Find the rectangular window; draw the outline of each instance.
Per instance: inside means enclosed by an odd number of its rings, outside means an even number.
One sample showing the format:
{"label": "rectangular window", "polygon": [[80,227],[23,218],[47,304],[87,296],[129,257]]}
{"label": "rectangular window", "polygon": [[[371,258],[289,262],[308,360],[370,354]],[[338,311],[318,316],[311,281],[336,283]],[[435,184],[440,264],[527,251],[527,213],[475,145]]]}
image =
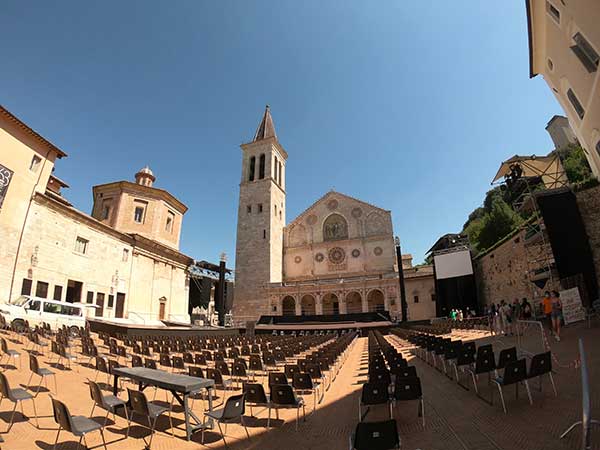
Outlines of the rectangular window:
{"label": "rectangular window", "polygon": [[259,160],[259,179],[264,179],[265,173],[265,154],[261,154]]}
{"label": "rectangular window", "polygon": [[39,311],[41,306],[41,302],[38,300],[32,300],[29,304],[29,305],[28,309],[31,311]]}
{"label": "rectangular window", "polygon": [[249,215],[252,211],[252,209],[251,205],[247,205],[247,212]]}
{"label": "rectangular window", "polygon": [[255,170],[256,158],[257,157],[253,156],[250,158],[249,177],[249,181],[254,181],[255,175]]}
{"label": "rectangular window", "polygon": [[31,295],[32,289],[32,281],[33,280],[29,279],[24,278],[22,284],[21,295]]}
{"label": "rectangular window", "polygon": [[274,215],[276,218],[277,214],[277,205],[274,205]]}
{"label": "rectangular window", "polygon": [[266,239],[266,230],[263,230],[263,239]]}
{"label": "rectangular window", "polygon": [[128,261],[129,251],[128,249],[123,249],[122,260],[123,262],[127,262]]}
{"label": "rectangular window", "polygon": [[59,301],[61,301],[62,297],[62,293],[63,287],[59,285],[55,285],[54,288],[54,292],[53,299]]}
{"label": "rectangular window", "polygon": [[548,0],[546,3],[546,8],[547,12],[557,24],[560,24],[560,11],[553,5]]}
{"label": "rectangular window", "polygon": [[282,183],[282,177],[283,167],[281,162],[279,162],[279,174],[278,183],[281,187]]}
{"label": "rectangular window", "polygon": [[577,32],[573,37],[573,39],[576,45],[571,47],[571,49],[581,62],[587,70],[591,73],[595,72],[598,68],[600,58],[598,54],[589,42],[585,39],[581,33]]}
{"label": "rectangular window", "polygon": [[171,233],[173,229],[173,225],[175,216],[173,212],[169,211],[168,210],[166,222],[165,229],[167,232]]}
{"label": "rectangular window", "polygon": [[431,295],[431,299],[434,303],[436,300],[436,295],[437,294],[433,293]]}
{"label": "rectangular window", "polygon": [[39,156],[35,155],[34,155],[30,163],[30,165],[29,170],[35,173],[36,172],[37,172],[41,162],[41,158]]}
{"label": "rectangular window", "polygon": [[45,282],[39,281],[38,281],[36,285],[36,297],[45,298],[47,298],[49,284]]}
{"label": "rectangular window", "polygon": [[575,111],[580,119],[583,119],[585,114],[585,110],[572,90],[573,89],[568,89],[567,94],[567,96],[573,107]]}
{"label": "rectangular window", "polygon": [[263,211],[263,206],[262,204],[258,204],[258,213],[262,213]]}
{"label": "rectangular window", "polygon": [[75,251],[82,254],[86,254],[87,252],[89,240],[85,239],[81,237],[77,237],[75,247]]}
{"label": "rectangular window", "polygon": [[108,303],[107,307],[109,308],[113,308],[114,300],[114,295],[109,295],[108,298]]}
{"label": "rectangular window", "polygon": [[91,304],[93,304],[94,293],[92,291],[88,291],[87,294],[86,299],[86,303]]}
{"label": "rectangular window", "polygon": [[419,303],[419,296],[415,295],[414,298],[414,303]]}
{"label": "rectangular window", "polygon": [[135,208],[134,215],[134,221],[138,223],[143,223],[144,219],[144,211],[145,211],[144,207],[140,206],[136,206]]}

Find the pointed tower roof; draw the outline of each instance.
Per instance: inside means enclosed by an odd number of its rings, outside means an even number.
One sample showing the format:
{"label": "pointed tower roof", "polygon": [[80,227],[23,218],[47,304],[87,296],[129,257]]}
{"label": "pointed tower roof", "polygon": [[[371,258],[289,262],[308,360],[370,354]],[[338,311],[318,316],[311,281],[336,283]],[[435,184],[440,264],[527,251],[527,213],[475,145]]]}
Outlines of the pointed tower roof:
{"label": "pointed tower roof", "polygon": [[270,111],[269,105],[266,105],[265,111],[261,121],[258,127],[252,142],[256,142],[262,140],[272,137],[277,138],[273,121]]}

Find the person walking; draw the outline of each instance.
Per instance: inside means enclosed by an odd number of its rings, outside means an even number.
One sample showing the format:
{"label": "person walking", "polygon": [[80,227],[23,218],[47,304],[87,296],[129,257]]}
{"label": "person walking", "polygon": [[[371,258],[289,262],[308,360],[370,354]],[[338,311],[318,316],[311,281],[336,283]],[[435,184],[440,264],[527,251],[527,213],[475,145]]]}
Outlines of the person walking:
{"label": "person walking", "polygon": [[553,290],[551,297],[551,315],[552,325],[554,333],[556,340],[560,342],[560,336],[561,322],[563,317],[562,312],[562,303],[560,299],[560,295],[557,291]]}
{"label": "person walking", "polygon": [[551,298],[550,293],[549,291],[546,291],[543,298],[542,302],[542,310],[547,320],[548,325],[551,332],[553,331],[552,318],[551,319],[552,307],[552,302]]}
{"label": "person walking", "polygon": [[532,316],[532,309],[530,304],[527,299],[528,298],[524,298],[522,299],[521,308],[523,320],[531,320]]}

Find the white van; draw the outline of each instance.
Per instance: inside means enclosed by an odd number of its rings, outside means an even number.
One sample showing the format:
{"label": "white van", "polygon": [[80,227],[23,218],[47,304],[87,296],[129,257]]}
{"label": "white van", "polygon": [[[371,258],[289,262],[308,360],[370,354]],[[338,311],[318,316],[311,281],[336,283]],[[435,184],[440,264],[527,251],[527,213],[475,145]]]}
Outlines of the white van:
{"label": "white van", "polygon": [[60,328],[64,325],[68,327],[84,327],[86,319],[90,310],[96,306],[79,303],[68,303],[30,296],[21,296],[8,303],[0,304],[0,312],[4,315],[7,322],[11,324],[24,324],[27,320],[30,326],[40,325],[44,322],[49,324],[54,329]]}

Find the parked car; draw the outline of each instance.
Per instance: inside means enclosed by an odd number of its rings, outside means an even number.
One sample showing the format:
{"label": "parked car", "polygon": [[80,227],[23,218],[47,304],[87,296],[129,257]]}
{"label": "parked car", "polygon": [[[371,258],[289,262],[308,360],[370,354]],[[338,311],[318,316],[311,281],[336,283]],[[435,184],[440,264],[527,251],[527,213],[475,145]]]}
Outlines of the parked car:
{"label": "parked car", "polygon": [[49,324],[54,329],[60,328],[64,325],[68,327],[85,327],[86,318],[96,306],[82,303],[67,303],[59,301],[24,295],[17,298],[7,303],[0,304],[0,311],[4,316],[7,322],[16,325],[24,325],[27,320],[31,326],[40,325],[44,322]]}

